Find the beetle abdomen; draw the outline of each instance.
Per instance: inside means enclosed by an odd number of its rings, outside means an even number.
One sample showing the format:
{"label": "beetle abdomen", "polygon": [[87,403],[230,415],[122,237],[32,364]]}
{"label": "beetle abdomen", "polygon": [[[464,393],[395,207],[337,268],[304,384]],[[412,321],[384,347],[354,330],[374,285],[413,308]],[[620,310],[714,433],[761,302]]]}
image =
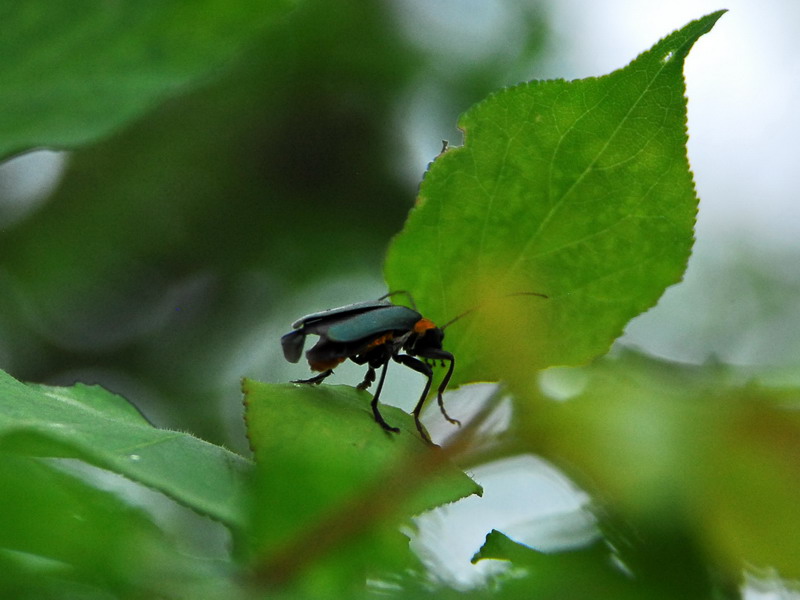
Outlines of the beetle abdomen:
{"label": "beetle abdomen", "polygon": [[282,336],[281,343],[284,355],[287,361],[294,363],[297,363],[300,359],[305,340],[305,332],[302,330],[296,330]]}

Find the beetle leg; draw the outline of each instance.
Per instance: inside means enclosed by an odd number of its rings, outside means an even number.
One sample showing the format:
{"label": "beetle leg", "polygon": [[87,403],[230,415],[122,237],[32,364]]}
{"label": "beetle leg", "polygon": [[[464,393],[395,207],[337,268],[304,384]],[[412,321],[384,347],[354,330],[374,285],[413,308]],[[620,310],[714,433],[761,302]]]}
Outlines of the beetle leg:
{"label": "beetle leg", "polygon": [[[422,357],[435,362],[437,360],[450,362],[449,368],[437,391],[437,401],[442,414],[448,422],[456,425],[461,426],[461,422],[449,416],[445,409],[442,396],[452,376],[454,369],[454,358],[452,354],[443,350],[431,349],[427,351],[427,355]],[[429,377],[429,381],[422,397],[415,410],[415,416],[417,410],[421,410],[425,397],[428,393],[432,377],[431,369],[425,363],[409,356],[403,363],[415,370]],[[419,369],[412,365],[410,361],[414,361],[420,366],[427,367],[428,372]],[[396,360],[400,359],[403,355],[396,357]]]}
{"label": "beetle leg", "polygon": [[375,369],[370,366],[362,382],[358,384],[357,389],[364,390],[368,389],[375,380]]}
{"label": "beetle leg", "polygon": [[[384,382],[388,365],[388,361],[383,364],[383,367],[377,388],[372,400],[371,405],[375,421],[385,430],[397,433],[401,432],[399,428],[390,426],[383,418],[378,408],[378,401]],[[374,377],[374,369],[370,366],[370,372],[372,372]]]}
{"label": "beetle leg", "polygon": [[292,383],[315,384],[320,384],[324,379],[333,374],[333,369],[328,369],[316,376],[312,377],[308,379],[300,380],[293,380]]}
{"label": "beetle leg", "polygon": [[408,367],[417,372],[426,376],[426,384],[418,402],[412,413],[414,417],[416,426],[422,438],[429,443],[433,443],[424,428],[420,420],[420,414],[432,383],[432,378],[433,372],[430,366],[422,361],[409,355],[399,354],[392,357],[395,361]]}
{"label": "beetle leg", "polygon": [[443,415],[450,423],[461,426],[461,422],[459,420],[451,418],[447,413],[444,407],[443,398],[443,393],[447,386],[454,370],[454,358],[451,354],[448,358],[442,358],[442,365],[444,365],[444,360],[450,360],[450,365],[447,373],[443,379],[437,391],[437,400],[441,411]]}

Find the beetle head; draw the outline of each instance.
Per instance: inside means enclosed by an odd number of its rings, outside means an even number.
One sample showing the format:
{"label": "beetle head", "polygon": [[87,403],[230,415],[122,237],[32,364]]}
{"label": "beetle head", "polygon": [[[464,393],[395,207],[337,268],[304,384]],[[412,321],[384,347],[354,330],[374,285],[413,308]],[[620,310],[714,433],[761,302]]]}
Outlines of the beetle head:
{"label": "beetle head", "polygon": [[434,349],[442,349],[442,344],[444,337],[444,331],[440,328],[434,326],[414,335],[410,340],[411,344],[408,350],[414,354],[423,355],[427,350]]}

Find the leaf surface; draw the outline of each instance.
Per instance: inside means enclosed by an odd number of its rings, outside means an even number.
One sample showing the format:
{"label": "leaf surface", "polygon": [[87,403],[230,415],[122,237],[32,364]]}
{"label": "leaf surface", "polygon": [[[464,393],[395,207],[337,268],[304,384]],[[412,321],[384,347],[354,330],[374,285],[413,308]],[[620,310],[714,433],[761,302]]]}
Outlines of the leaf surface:
{"label": "leaf surface", "polygon": [[0,449],[27,455],[78,458],[96,466],[104,468],[160,491],[192,509],[231,525],[240,524],[240,505],[244,482],[251,463],[239,455],[186,433],[155,428],[126,400],[97,386],[78,385],[68,388],[23,384],[0,371]]}
{"label": "leaf surface", "polygon": [[[686,104],[682,65],[691,47],[700,36],[709,31],[724,10],[698,20],[669,35],[625,67],[606,76],[572,81],[534,81],[503,90],[471,108],[458,122],[465,135],[465,145],[444,152],[430,166],[404,230],[392,241],[384,271],[390,289],[411,290],[424,314],[440,324],[472,308],[480,308],[447,331],[447,347],[460,359],[455,381],[496,380],[503,375],[501,361],[482,360],[512,342],[506,362],[524,363],[528,367],[581,363],[606,351],[630,319],[653,306],[667,287],[681,280],[691,250],[697,201],[686,152]],[[550,299],[517,295],[504,302],[492,300],[521,292],[544,292]]]}
{"label": "leaf surface", "polygon": [[[244,386],[248,434],[257,462],[255,492],[252,509],[253,544],[271,567],[274,576],[299,569],[319,553],[329,552],[333,558],[350,549],[366,536],[393,536],[398,524],[412,515],[481,491],[480,487],[461,471],[442,458],[442,450],[422,441],[410,415],[394,407],[381,405],[381,412],[388,423],[401,429],[399,435],[385,431],[373,420],[369,393],[348,386],[280,384],[270,384],[246,380]],[[352,563],[361,563],[363,556]]]}

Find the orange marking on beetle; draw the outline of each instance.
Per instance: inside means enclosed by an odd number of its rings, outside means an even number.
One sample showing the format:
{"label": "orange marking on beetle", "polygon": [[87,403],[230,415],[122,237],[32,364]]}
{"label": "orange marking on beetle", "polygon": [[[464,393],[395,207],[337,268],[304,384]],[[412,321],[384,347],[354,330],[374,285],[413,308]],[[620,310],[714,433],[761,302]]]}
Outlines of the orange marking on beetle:
{"label": "orange marking on beetle", "polygon": [[394,335],[391,331],[377,338],[371,342],[367,345],[367,349],[371,349],[380,346],[393,339]]}
{"label": "orange marking on beetle", "polygon": [[414,324],[413,331],[418,334],[421,334],[431,329],[435,329],[437,326],[430,320],[426,318],[422,318]]}
{"label": "orange marking on beetle", "polygon": [[310,368],[314,371],[318,371],[320,372],[332,369],[346,360],[346,357],[341,357],[339,358],[335,358],[328,361],[321,361],[313,362],[309,361]]}

